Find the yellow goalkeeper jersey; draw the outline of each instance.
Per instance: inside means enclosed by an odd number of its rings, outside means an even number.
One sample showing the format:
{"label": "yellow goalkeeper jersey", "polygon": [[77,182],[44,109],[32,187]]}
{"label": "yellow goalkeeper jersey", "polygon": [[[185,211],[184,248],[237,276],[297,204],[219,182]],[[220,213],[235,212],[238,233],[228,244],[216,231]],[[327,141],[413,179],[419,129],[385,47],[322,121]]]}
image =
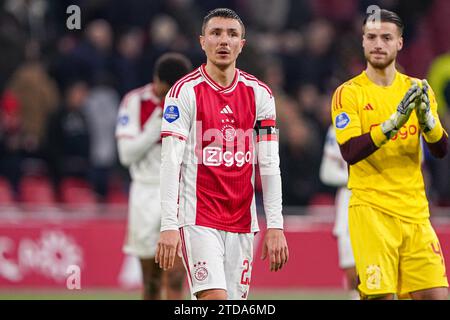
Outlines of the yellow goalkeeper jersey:
{"label": "yellow goalkeeper jersey", "polygon": [[[351,205],[364,204],[377,208],[383,212],[409,222],[420,223],[429,218],[428,202],[426,197],[421,167],[422,153],[420,139],[420,128],[414,111],[408,121],[394,137],[369,156],[353,165],[349,165],[349,179],[348,186],[352,191]],[[362,135],[374,129],[382,130],[378,126],[392,115],[405,94],[411,85],[411,78],[396,71],[395,79],[390,86],[383,87],[372,82],[364,72],[346,82],[336,89],[332,101],[332,118],[336,133],[337,142],[341,145],[353,137]],[[436,101],[430,88],[430,105],[433,113],[438,122]],[[442,125],[437,122],[436,127],[440,127],[442,132]]]}

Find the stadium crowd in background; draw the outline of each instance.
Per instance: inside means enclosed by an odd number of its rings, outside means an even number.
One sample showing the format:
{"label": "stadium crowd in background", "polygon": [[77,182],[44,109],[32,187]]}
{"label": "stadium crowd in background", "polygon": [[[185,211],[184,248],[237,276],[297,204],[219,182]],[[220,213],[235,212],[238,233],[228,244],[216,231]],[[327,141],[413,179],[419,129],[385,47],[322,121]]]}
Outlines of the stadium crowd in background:
{"label": "stadium crowd in background", "polygon": [[[450,13],[450,3],[445,0],[424,1],[384,0],[373,1],[301,0],[266,1],[262,0],[216,0],[212,1],[172,0],[87,1],[5,0],[0,6],[0,41],[2,52],[0,67],[0,179],[9,182],[13,200],[24,200],[24,181],[31,177],[39,177],[41,183],[47,178],[54,187],[54,201],[69,201],[73,195],[64,191],[68,177],[77,177],[92,189],[97,202],[117,201],[111,195],[117,188],[126,196],[129,180],[127,171],[119,165],[114,139],[114,130],[119,102],[126,92],[151,81],[155,61],[163,52],[174,51],[185,54],[197,68],[203,60],[203,53],[198,45],[202,16],[212,8],[227,7],[237,11],[247,26],[246,36],[248,43],[241,54],[237,67],[248,71],[267,83],[273,90],[277,104],[284,205],[333,204],[335,190],[320,183],[319,170],[323,143],[331,121],[329,111],[332,93],[341,82],[358,74],[365,64],[361,48],[361,23],[368,6],[374,4],[398,13],[406,23],[405,46],[398,56],[399,68],[418,78],[429,78],[439,100],[439,111],[445,127],[449,125],[449,69],[443,67],[450,51],[448,17]],[[432,205],[450,205],[450,167],[447,160],[438,163],[425,154],[427,190]],[[81,7],[81,30],[68,30],[66,8],[74,4]]]}

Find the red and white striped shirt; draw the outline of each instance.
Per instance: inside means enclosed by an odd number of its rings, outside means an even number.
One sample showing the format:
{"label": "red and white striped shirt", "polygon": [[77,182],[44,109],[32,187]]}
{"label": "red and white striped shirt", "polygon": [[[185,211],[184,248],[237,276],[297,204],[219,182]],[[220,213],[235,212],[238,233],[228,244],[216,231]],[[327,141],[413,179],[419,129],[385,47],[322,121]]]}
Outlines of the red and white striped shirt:
{"label": "red and white striped shirt", "polygon": [[[161,152],[161,145],[159,137],[159,133],[161,125],[162,105],[162,101],[153,93],[153,84],[149,84],[131,91],[124,97],[119,108],[118,119],[116,129],[116,138],[125,143],[129,142],[131,144],[140,135],[145,134],[154,136],[157,135],[157,139],[150,139],[155,143],[144,145],[136,150],[139,154],[143,154],[143,156],[132,158],[137,158],[130,166],[130,173],[133,180],[148,183],[159,183],[160,176]],[[127,152],[135,152],[134,148],[129,148]],[[119,153],[124,151],[119,149]]]}
{"label": "red and white striped shirt", "polygon": [[[188,225],[199,225],[232,232],[254,232],[259,230],[257,221],[254,190],[256,149],[254,130],[257,121],[263,121],[265,126],[275,127],[276,112],[274,98],[269,87],[255,77],[238,69],[231,84],[227,87],[223,87],[210,78],[203,65],[179,80],[168,93],[165,100],[161,132],[162,137],[175,136],[186,141],[181,168],[178,221],[180,227]],[[269,133],[258,137],[260,141],[277,140],[276,132]],[[276,158],[278,164],[278,149],[269,156]],[[279,174],[278,165],[273,173],[268,172],[264,174]]]}

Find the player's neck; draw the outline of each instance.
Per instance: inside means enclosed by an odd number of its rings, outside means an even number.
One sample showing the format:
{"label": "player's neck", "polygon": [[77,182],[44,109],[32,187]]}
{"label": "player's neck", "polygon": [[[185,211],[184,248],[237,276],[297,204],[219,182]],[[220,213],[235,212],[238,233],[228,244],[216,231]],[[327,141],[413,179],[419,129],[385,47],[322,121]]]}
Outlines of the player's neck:
{"label": "player's neck", "polygon": [[383,69],[375,68],[369,64],[368,64],[366,69],[365,71],[368,78],[374,83],[379,86],[391,86],[395,79],[396,71],[395,65],[396,64],[392,63],[390,65]]}
{"label": "player's neck", "polygon": [[234,78],[236,67],[235,69],[235,64],[232,64],[222,69],[212,63],[208,61],[206,64],[205,69],[208,75],[217,83],[223,87],[228,87],[232,82]]}

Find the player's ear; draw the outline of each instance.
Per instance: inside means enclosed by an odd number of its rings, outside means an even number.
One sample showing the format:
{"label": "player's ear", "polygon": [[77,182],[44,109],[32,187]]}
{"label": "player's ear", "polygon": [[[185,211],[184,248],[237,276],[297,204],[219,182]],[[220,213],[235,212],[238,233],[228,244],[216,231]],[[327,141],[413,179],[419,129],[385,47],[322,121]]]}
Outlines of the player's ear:
{"label": "player's ear", "polygon": [[403,38],[401,35],[398,41],[397,48],[398,52],[399,51],[402,49],[403,45]]}
{"label": "player's ear", "polygon": [[363,31],[361,37],[362,42],[361,42],[363,49],[365,47],[364,43],[365,37],[365,29],[363,26]]}
{"label": "player's ear", "polygon": [[244,46],[246,42],[246,39],[241,39],[240,44],[240,48],[239,53],[241,53]]}
{"label": "player's ear", "polygon": [[205,39],[203,35],[200,35],[199,37],[199,41],[202,48],[204,51],[204,45]]}

